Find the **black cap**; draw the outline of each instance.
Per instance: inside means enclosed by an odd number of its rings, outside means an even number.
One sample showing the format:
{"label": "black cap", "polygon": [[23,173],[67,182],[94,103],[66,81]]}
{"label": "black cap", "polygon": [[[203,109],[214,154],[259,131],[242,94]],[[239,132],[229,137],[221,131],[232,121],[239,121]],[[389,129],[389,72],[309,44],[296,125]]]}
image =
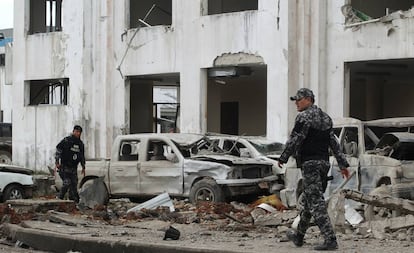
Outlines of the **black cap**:
{"label": "black cap", "polygon": [[295,100],[299,100],[305,97],[311,97],[313,99],[315,98],[313,93],[312,90],[311,90],[307,88],[302,88],[298,90],[295,96],[291,96],[290,99],[290,100],[295,101]]}
{"label": "black cap", "polygon": [[73,131],[77,130],[81,132],[82,132],[82,127],[79,125],[75,125],[73,129]]}

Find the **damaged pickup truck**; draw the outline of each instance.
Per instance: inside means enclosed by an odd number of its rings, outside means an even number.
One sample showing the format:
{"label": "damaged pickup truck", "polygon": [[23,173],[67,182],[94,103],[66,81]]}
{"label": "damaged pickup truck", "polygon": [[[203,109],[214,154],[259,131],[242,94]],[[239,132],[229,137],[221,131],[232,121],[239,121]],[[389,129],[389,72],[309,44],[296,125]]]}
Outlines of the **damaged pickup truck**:
{"label": "damaged pickup truck", "polygon": [[220,202],[224,201],[229,197],[255,193],[259,194],[264,191],[271,192],[273,184],[277,184],[277,177],[272,172],[272,164],[251,158],[242,158],[210,151],[218,148],[211,145],[205,136],[194,134],[134,134],[132,135],[121,135],[116,138],[113,145],[111,159],[99,161],[87,161],[85,177],[80,180],[79,185],[85,187],[98,177],[104,177],[108,197],[112,198],[127,197],[132,198],[157,195],[164,192],[174,196],[187,197],[194,203],[198,201],[209,201]]}
{"label": "damaged pickup truck", "polygon": [[[355,172],[353,177],[344,185],[344,188],[357,190],[365,193],[369,193],[375,188],[383,184],[388,185],[398,185],[410,182],[414,182],[414,117],[407,117],[403,118],[392,118],[368,121],[362,121],[351,118],[346,118],[334,119],[334,130],[337,137],[350,165],[349,169],[351,173]],[[302,181],[300,169],[296,168],[296,162],[291,158],[286,166],[285,180],[286,188],[281,191],[281,198],[285,205],[290,206],[294,206],[302,191]],[[333,180],[329,181],[325,194],[327,196],[331,195],[343,182],[336,160],[331,155],[330,159],[331,165],[330,175],[333,176]]]}

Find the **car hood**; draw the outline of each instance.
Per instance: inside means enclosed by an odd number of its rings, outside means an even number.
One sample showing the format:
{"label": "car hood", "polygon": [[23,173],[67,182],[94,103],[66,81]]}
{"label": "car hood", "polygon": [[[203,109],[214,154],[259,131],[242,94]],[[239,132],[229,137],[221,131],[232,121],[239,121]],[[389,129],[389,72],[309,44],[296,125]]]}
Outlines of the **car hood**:
{"label": "car hood", "polygon": [[220,163],[231,166],[232,165],[265,165],[272,166],[272,163],[266,161],[262,161],[258,159],[247,158],[228,155],[222,154],[224,155],[214,154],[205,154],[201,155],[197,155],[190,158],[194,160],[204,161],[215,162]]}
{"label": "car hood", "polygon": [[4,164],[0,164],[0,172],[18,173],[20,174],[33,175],[33,171],[29,169],[16,166]]}

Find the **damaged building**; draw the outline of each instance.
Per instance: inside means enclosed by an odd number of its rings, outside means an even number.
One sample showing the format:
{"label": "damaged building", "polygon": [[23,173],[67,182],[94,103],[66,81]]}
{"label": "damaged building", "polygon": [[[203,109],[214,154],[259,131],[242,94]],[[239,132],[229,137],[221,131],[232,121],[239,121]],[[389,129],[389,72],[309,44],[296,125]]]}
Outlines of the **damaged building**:
{"label": "damaged building", "polygon": [[413,28],[414,1],[368,0],[312,1],[264,0],[101,0],[93,1],[71,0],[15,0],[15,13],[13,56],[13,160],[19,164],[41,171],[54,162],[53,155],[56,143],[71,131],[74,124],[82,125],[87,158],[109,157],[115,136],[121,134],[151,132],[171,132],[196,133],[215,132],[243,135],[264,135],[285,142],[296,114],[295,105],[288,99],[300,86],[314,89],[317,104],[334,117],[350,116],[365,120],[387,117],[414,116],[414,108],[409,105],[414,94],[414,57]]}
{"label": "damaged building", "polygon": [[11,115],[12,111],[12,101],[10,96],[12,89],[12,78],[13,80],[12,71],[12,53],[13,29],[2,29],[0,32],[0,122],[6,122],[10,123],[12,119]]}

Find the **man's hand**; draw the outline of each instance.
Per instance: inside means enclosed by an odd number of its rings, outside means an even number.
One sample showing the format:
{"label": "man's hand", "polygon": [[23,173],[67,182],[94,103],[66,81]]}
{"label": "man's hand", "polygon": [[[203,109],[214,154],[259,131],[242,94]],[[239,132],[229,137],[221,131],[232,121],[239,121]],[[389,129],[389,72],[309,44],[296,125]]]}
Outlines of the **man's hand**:
{"label": "man's hand", "polygon": [[342,168],[341,167],[340,172],[343,178],[348,179],[350,174],[349,175],[349,170],[346,168]]}
{"label": "man's hand", "polygon": [[81,173],[84,178],[85,176],[85,167],[83,167]]}
{"label": "man's hand", "polygon": [[56,168],[59,169],[60,169],[61,165],[61,164],[57,162],[58,163],[55,163]]}

